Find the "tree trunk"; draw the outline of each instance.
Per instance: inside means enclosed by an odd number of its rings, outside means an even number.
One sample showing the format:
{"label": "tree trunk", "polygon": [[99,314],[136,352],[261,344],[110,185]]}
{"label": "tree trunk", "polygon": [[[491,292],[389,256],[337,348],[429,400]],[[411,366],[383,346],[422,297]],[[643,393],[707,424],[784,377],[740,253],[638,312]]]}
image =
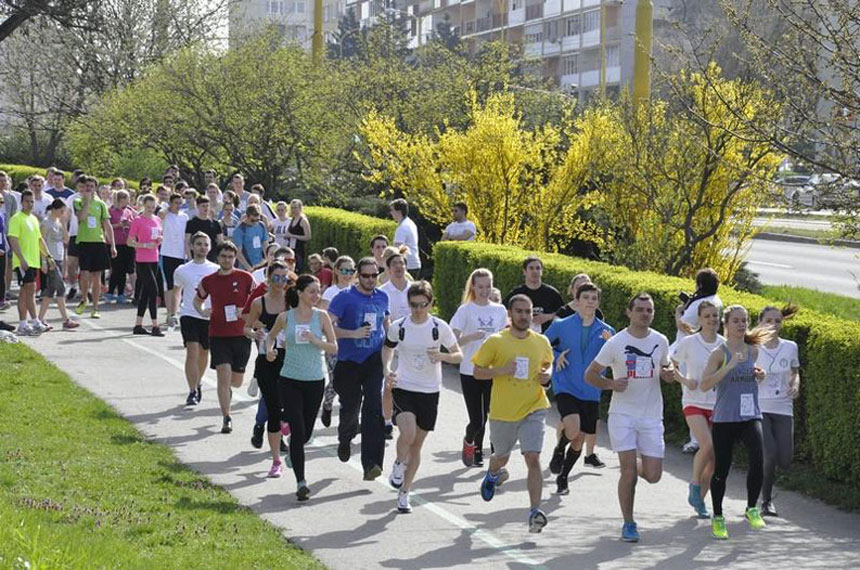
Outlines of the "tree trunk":
{"label": "tree trunk", "polygon": [[28,13],[21,11],[16,11],[2,22],[0,25],[0,42],[1,42],[14,32],[15,28],[16,29],[31,17]]}

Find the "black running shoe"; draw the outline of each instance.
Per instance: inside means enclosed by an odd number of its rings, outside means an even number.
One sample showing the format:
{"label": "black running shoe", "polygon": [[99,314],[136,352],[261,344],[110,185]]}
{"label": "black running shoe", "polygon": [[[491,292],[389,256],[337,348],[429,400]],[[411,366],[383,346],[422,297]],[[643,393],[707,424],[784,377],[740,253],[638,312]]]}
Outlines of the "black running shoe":
{"label": "black running shoe", "polygon": [[599,458],[596,454],[597,453],[593,453],[587,456],[584,460],[585,464],[597,469],[604,468],[606,465]]}
{"label": "black running shoe", "polygon": [[321,415],[321,423],[326,427],[330,427],[331,423],[332,415],[332,410],[330,409],[323,408]]}
{"label": "black running shoe", "polygon": [[565,448],[557,445],[554,449],[553,454],[549,466],[551,473],[557,475],[561,473],[565,452]]}
{"label": "black running shoe", "polygon": [[133,328],[133,334],[136,335],[149,335],[149,332],[142,326],[138,325]]}
{"label": "black running shoe", "polygon": [[186,400],[186,406],[194,406],[198,404],[197,393],[194,389],[188,395],[187,399]]}
{"label": "black running shoe", "polygon": [[227,434],[231,433],[233,429],[232,426],[232,420],[230,416],[225,416],[223,419],[221,431],[222,434]]}
{"label": "black running shoe", "polygon": [[348,462],[350,458],[351,454],[351,443],[348,441],[342,441],[338,443],[337,453],[338,457],[341,462]]}
{"label": "black running shoe", "polygon": [[563,476],[564,475],[559,475],[556,480],[557,486],[557,495],[565,495],[569,494],[568,481],[567,477]]}
{"label": "black running shoe", "polygon": [[393,438],[393,425],[391,424],[386,424],[384,427],[384,436],[386,440],[392,440]]}
{"label": "black running shoe", "polygon": [[254,424],[253,428],[251,440],[251,444],[254,448],[259,449],[262,447],[263,441],[263,436],[265,427],[264,424]]}
{"label": "black running shoe", "polygon": [[365,471],[363,479],[366,481],[371,481],[377,479],[382,473],[382,469],[379,465],[374,465]]}
{"label": "black running shoe", "polygon": [[478,467],[483,467],[484,465],[483,457],[483,453],[481,449],[477,449],[475,450],[474,459],[474,465]]}
{"label": "black running shoe", "polygon": [[160,327],[154,326],[153,326],[151,330],[151,336],[159,337],[163,337],[165,336],[163,332],[161,331]]}
{"label": "black running shoe", "polygon": [[66,300],[71,303],[75,298],[77,293],[77,289],[75,287],[71,287],[66,296]]}
{"label": "black running shoe", "polygon": [[203,400],[202,399],[202,383],[198,385],[196,389],[196,394],[198,403]]}
{"label": "black running shoe", "polygon": [[771,517],[779,517],[778,513],[772,501],[766,501],[762,503],[761,514],[762,516]]}

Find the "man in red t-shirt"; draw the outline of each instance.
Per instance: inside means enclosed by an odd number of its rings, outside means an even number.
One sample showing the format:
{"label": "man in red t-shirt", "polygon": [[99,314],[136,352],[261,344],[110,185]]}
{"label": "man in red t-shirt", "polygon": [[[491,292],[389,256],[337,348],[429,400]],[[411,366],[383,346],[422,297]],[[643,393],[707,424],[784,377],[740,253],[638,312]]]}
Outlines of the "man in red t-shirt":
{"label": "man in red t-shirt", "polygon": [[[216,370],[218,383],[218,398],[223,417],[221,433],[232,433],[232,420],[230,416],[231,388],[237,388],[242,385],[244,372],[250,357],[251,347],[251,340],[245,333],[242,311],[253,289],[253,278],[250,273],[233,268],[239,249],[231,242],[225,242],[219,246],[218,261],[219,271],[203,278],[198,286],[194,302],[195,309],[203,316],[209,319],[209,329],[211,360],[211,368]],[[207,297],[211,297],[211,309],[206,309],[203,304]]]}

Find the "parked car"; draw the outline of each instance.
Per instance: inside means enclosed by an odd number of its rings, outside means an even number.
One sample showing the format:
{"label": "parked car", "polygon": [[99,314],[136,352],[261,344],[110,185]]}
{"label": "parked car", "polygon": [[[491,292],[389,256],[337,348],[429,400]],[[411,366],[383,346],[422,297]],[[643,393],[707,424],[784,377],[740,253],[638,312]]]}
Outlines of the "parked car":
{"label": "parked car", "polygon": [[811,176],[795,174],[776,179],[775,184],[779,191],[778,200],[786,202],[790,205],[811,205],[811,197],[809,197]]}

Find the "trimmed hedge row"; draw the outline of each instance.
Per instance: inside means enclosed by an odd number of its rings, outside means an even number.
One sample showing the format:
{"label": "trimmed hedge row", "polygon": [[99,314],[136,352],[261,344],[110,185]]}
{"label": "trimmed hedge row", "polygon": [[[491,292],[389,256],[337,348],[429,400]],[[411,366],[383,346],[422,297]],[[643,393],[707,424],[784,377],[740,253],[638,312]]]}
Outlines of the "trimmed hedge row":
{"label": "trimmed hedge row", "polygon": [[392,220],[387,220],[349,212],[340,209],[323,207],[305,207],[305,213],[309,220],[311,228],[311,239],[308,246],[308,252],[321,252],[324,247],[336,247],[341,255],[350,255],[356,262],[362,257],[370,255],[370,240],[377,235],[381,234],[385,235],[392,241],[397,224]]}
{"label": "trimmed hedge row", "polygon": [[[783,336],[798,343],[802,368],[802,392],[795,404],[796,457],[816,463],[830,479],[860,484],[860,385],[857,372],[860,368],[860,324],[806,310],[802,310],[783,327]],[[522,282],[522,260],[529,254],[539,255],[544,262],[544,281],[556,287],[564,294],[573,274],[587,272],[603,291],[601,306],[608,322],[621,329],[627,321],[625,310],[628,299],[641,290],[649,292],[655,299],[654,328],[674,339],[675,329],[673,314],[680,291],[693,291],[693,281],[646,272],[635,272],[625,268],[561,255],[527,251],[516,247],[457,242],[439,242],[434,247],[435,272],[434,287],[441,316],[449,319],[458,306],[466,280],[474,268],[485,267],[493,271],[496,286],[504,293]],[[663,384],[666,428],[687,432],[680,405],[680,387],[676,384]],[[738,303],[748,307],[754,319],[761,308],[775,303],[762,297],[721,287],[720,295],[726,305]]]}
{"label": "trimmed hedge row", "polygon": [[[25,165],[5,164],[0,164],[0,170],[4,171],[13,179],[13,187],[21,182],[25,182],[28,177],[34,174],[38,174],[44,176],[47,168],[34,167]],[[115,177],[109,178],[97,177],[100,184],[110,184]],[[127,185],[132,188],[138,189],[138,181],[126,180]],[[66,172],[66,184],[69,185],[71,176],[70,172]]]}

